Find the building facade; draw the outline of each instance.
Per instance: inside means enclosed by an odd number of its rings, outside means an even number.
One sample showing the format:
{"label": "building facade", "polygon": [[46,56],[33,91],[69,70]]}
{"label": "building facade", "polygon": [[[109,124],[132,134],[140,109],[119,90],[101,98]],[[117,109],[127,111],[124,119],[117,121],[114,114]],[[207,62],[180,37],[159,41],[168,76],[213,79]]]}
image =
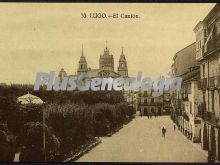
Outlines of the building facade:
{"label": "building facade", "polygon": [[[114,60],[113,55],[112,55],[107,47],[107,45],[105,49],[104,48],[104,53],[100,55],[99,62],[99,68],[97,69],[95,69],[88,67],[88,63],[86,59],[86,57],[84,53],[83,46],[82,48],[82,52],[78,63],[77,72],[74,72],[76,73],[72,75],[68,75],[64,69],[62,68],[60,71],[58,76],[62,79],[62,77],[68,76],[78,76],[89,71],[91,73],[91,77],[88,79],[91,79],[97,77],[110,77],[114,78],[123,77],[125,78],[128,77],[128,71],[127,62],[123,49],[122,50],[119,61],[118,69],[117,73],[115,70],[114,72]],[[108,92],[106,93],[107,95],[112,94],[118,94],[122,95],[125,101],[129,103],[132,107],[134,107],[133,100],[134,100],[133,95],[133,91],[122,91],[116,92],[118,91],[114,92]]]}
{"label": "building facade", "polygon": [[220,160],[220,122],[219,118],[220,112],[220,4],[216,4],[214,8],[210,11],[206,17],[195,26],[194,30],[196,38],[196,58],[200,65],[200,73],[201,71],[200,79],[202,94],[202,103],[200,107],[200,111],[201,111],[200,115],[202,119],[201,134],[201,139],[202,139],[201,143],[204,150],[208,150],[216,159]]}
{"label": "building facade", "polygon": [[124,54],[123,49],[122,50],[119,61],[118,72],[115,72],[114,69],[114,58],[107,47],[107,45],[105,49],[104,48],[104,53],[100,55],[99,62],[99,69],[92,69],[87,67],[88,63],[87,65],[86,57],[84,56],[83,49],[82,50],[82,54],[80,58],[78,67],[77,71],[77,75],[79,75],[88,71],[89,71],[92,73],[92,77],[120,77],[120,76],[124,77],[128,77],[128,70],[126,58]]}
{"label": "building facade", "polygon": [[201,130],[201,120],[198,115],[199,113],[199,106],[202,102],[201,95],[201,91],[199,87],[199,79],[200,71],[198,62],[196,60],[196,43],[193,43],[188,46],[177,52],[173,58],[174,62],[172,66],[171,66],[173,77],[182,77],[182,86],[181,91],[172,92],[172,98],[171,102],[172,108],[171,116],[175,123],[177,124],[180,131],[191,140],[194,142],[200,142],[201,136],[200,134]]}
{"label": "building facade", "polygon": [[140,104],[139,105],[140,109],[140,113],[142,116],[155,115],[161,115],[165,112],[162,111],[164,110],[163,107],[163,95],[162,95],[158,97],[153,97],[152,95],[152,91],[143,91],[139,93]]}
{"label": "building facade", "polygon": [[[114,77],[112,78],[121,77],[128,77],[128,72],[127,61],[122,48],[122,50],[119,61],[118,71],[116,73],[114,70],[114,59],[112,54],[110,54],[110,52],[106,45],[106,48],[104,49],[104,53],[100,55],[99,62],[99,68],[97,69],[89,68],[88,65],[86,58],[85,54],[84,56],[84,51],[82,46],[82,51],[78,64],[77,71],[75,75],[79,76],[80,75],[83,73],[90,71],[92,73],[92,77]],[[67,76],[67,75],[66,71],[62,68],[59,73],[59,77]],[[69,75],[69,76],[73,76],[74,74],[73,75]]]}

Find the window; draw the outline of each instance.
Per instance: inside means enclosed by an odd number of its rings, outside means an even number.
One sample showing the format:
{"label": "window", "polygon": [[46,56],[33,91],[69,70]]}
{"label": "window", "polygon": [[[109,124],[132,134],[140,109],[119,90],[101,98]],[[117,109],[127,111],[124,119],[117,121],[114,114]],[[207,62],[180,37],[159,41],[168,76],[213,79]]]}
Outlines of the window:
{"label": "window", "polygon": [[197,48],[200,49],[202,48],[202,40],[199,40],[197,44]]}
{"label": "window", "polygon": [[190,100],[190,114],[192,114],[192,102]]}
{"label": "window", "polygon": [[205,64],[202,65],[203,69],[202,68],[203,79],[205,76]]}
{"label": "window", "polygon": [[154,103],[154,98],[151,98],[151,103]]}
{"label": "window", "polygon": [[191,94],[191,83],[188,83],[186,87],[186,94]]}
{"label": "window", "polygon": [[195,124],[201,124],[201,120],[194,120]]}
{"label": "window", "polygon": [[83,64],[81,64],[81,69],[83,69]]}
{"label": "window", "polygon": [[214,97],[214,91],[211,91],[211,97],[212,101],[211,99],[212,103],[212,110],[214,113],[214,100],[215,102]]}
{"label": "window", "polygon": [[213,28],[213,36],[215,36],[217,32],[217,29],[216,24]]}
{"label": "window", "polygon": [[219,108],[220,106],[220,92],[219,94]]}

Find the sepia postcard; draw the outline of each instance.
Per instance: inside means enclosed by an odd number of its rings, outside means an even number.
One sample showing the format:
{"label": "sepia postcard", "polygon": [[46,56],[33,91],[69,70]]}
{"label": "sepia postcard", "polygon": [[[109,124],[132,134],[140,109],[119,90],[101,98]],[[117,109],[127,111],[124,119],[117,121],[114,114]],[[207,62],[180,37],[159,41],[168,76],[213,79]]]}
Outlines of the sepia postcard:
{"label": "sepia postcard", "polygon": [[0,162],[112,162],[160,163],[167,162],[209,163],[220,162],[220,3],[214,3],[54,3],[17,3],[0,3],[0,148]]}

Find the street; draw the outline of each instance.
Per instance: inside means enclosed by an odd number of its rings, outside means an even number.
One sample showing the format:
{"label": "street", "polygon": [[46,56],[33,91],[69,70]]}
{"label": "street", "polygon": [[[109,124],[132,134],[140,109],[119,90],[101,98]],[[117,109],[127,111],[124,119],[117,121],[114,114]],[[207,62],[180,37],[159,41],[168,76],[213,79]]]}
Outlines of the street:
{"label": "street", "polygon": [[[132,121],[118,132],[111,137],[105,137],[101,138],[102,143],[97,146],[86,154],[77,160],[77,162],[206,162],[207,158],[205,154],[193,145],[186,137],[182,136],[178,129],[174,132],[173,126],[173,122],[171,121],[169,116],[165,116],[149,119],[146,117],[140,117],[138,116]],[[161,130],[163,126],[166,128],[166,137],[162,138]]]}

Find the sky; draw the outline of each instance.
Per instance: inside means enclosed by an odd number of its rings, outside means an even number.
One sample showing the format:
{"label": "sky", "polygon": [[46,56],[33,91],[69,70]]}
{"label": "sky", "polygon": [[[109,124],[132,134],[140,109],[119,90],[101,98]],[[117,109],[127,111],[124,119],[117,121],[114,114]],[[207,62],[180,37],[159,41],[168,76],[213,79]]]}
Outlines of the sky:
{"label": "sky", "polygon": [[[107,40],[110,53],[114,55],[115,71],[117,71],[118,61],[123,47],[127,61],[129,76],[135,76],[139,71],[143,72],[143,77],[158,77],[169,72],[174,54],[178,51],[196,41],[193,29],[199,21],[203,20],[208,13],[214,6],[215,4],[206,3],[172,4],[161,3],[157,4],[151,3],[139,4],[117,4],[105,3],[101,4],[93,3],[95,4],[47,3],[0,3],[0,83],[21,83],[34,84],[37,72],[43,72],[56,71],[57,76],[60,69],[63,68],[69,74],[73,74],[77,71],[78,63],[80,57],[83,43],[85,57],[89,67],[95,69],[99,67],[99,56],[103,53]],[[124,19],[120,18],[116,19],[111,18],[105,19],[81,19],[81,13],[105,13],[110,16],[113,13],[138,14],[141,18],[133,19]]]}

